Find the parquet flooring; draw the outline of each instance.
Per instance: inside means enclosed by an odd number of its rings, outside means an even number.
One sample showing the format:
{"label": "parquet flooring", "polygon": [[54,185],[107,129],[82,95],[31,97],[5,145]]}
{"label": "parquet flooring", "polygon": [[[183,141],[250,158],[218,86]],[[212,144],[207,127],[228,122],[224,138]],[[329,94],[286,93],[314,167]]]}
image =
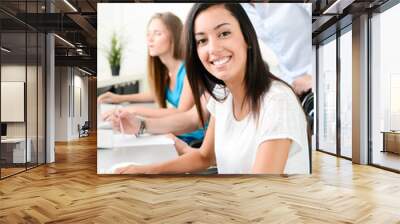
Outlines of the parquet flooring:
{"label": "parquet flooring", "polygon": [[2,177],[5,176],[3,177],[9,176],[11,175],[25,170],[25,167],[21,168],[3,168],[5,167],[1,168],[1,173]]}
{"label": "parquet flooring", "polygon": [[314,153],[314,174],[310,176],[292,176],[288,177],[263,175],[253,176],[236,175],[232,176],[178,176],[174,175],[164,176],[97,176],[96,171],[96,137],[88,137],[79,141],[56,145],[56,163],[39,167],[0,181],[0,223],[211,223],[382,223],[400,223],[400,175],[368,166],[352,165],[351,162],[318,152]]}

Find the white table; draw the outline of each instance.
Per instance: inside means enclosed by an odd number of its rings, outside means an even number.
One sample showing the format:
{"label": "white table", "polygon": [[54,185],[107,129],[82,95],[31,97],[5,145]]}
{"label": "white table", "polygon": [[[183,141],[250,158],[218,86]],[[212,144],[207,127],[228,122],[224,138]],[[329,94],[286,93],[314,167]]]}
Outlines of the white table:
{"label": "white table", "polygon": [[[98,147],[97,152],[97,174],[112,174],[115,168],[120,165],[129,164],[137,164],[141,165],[157,163],[171,160],[178,157],[178,155],[176,151],[172,140],[163,136],[141,136],[137,138],[130,136],[123,136],[119,135],[108,128],[98,128],[97,133],[97,143]],[[98,112],[103,112],[109,110],[114,109],[119,105],[105,104],[98,105]],[[155,107],[155,103],[136,103],[134,104],[124,104],[121,106],[135,105],[133,106]],[[98,115],[98,120],[100,118],[99,113]],[[100,119],[98,123],[101,124]]]}
{"label": "white table", "polygon": [[12,152],[13,158],[12,162],[15,163],[21,163],[30,162],[31,160],[31,148],[32,142],[30,138],[26,139],[27,144],[26,151],[25,150],[25,138],[4,138],[6,139],[1,139],[1,144],[4,145],[14,145],[13,150],[12,148],[13,154]]}
{"label": "white table", "polygon": [[123,85],[127,83],[134,83],[134,82],[142,80],[143,76],[141,75],[125,75],[113,76],[109,75],[111,76],[100,78],[98,79],[97,84],[97,88],[101,88],[116,85]]}
{"label": "white table", "polygon": [[146,102],[142,103],[132,103],[112,104],[106,104],[108,103],[102,104],[98,104],[97,107],[97,125],[98,129],[110,129],[111,127],[111,125],[106,122],[102,121],[101,118],[102,113],[110,110],[114,110],[118,108],[129,107],[127,106],[141,107],[152,108],[156,108],[157,106],[155,103],[151,102]]}
{"label": "white table", "polygon": [[97,174],[113,174],[114,168],[120,165],[127,164],[136,164],[141,165],[157,163],[167,161],[178,157],[175,149],[173,145],[168,146],[141,146],[135,147],[104,149],[98,149],[97,154]]}
{"label": "white table", "polygon": [[[141,165],[157,163],[171,160],[178,157],[177,153],[174,146],[173,141],[162,136],[148,136],[138,137],[138,139],[124,139],[131,141],[130,145],[126,143],[120,143],[124,140],[115,137],[118,135],[109,130],[98,130],[97,168],[97,174],[112,174],[115,167],[124,164],[136,164]],[[118,142],[114,142],[111,146],[108,140],[114,138],[114,141],[119,140]]]}

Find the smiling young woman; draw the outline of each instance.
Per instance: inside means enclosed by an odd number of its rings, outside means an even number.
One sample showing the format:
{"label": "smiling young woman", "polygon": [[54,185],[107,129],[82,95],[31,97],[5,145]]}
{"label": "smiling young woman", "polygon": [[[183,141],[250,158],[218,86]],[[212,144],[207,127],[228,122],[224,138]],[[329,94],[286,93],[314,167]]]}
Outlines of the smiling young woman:
{"label": "smiling young woman", "polygon": [[[205,124],[201,104],[201,96],[205,93],[210,95],[207,107],[211,115],[206,135],[200,150],[189,152],[170,162],[145,166],[130,166],[118,169],[116,173],[182,173],[203,170],[217,163],[218,173],[225,174],[257,173],[270,174],[304,174],[309,173],[309,157],[307,129],[307,125],[304,113],[296,96],[293,91],[288,85],[271,74],[267,65],[262,59],[255,32],[249,19],[240,4],[203,4],[194,4],[186,24],[186,67],[196,106],[201,119]],[[215,93],[221,88],[226,91],[223,95]]]}

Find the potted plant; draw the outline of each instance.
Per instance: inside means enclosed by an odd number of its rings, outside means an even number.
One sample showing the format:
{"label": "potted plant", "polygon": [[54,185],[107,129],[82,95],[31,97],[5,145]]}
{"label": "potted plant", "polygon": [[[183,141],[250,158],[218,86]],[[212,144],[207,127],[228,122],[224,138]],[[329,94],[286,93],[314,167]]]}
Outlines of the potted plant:
{"label": "potted plant", "polygon": [[111,69],[113,77],[114,76],[118,76],[119,74],[121,61],[122,55],[122,46],[115,33],[112,35],[111,42],[111,46],[107,56]]}

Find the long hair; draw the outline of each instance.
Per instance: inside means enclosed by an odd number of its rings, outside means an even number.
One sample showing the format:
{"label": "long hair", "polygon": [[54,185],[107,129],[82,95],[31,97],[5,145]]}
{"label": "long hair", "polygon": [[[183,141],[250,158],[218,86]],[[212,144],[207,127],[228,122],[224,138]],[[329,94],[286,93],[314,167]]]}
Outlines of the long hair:
{"label": "long hair", "polygon": [[[148,54],[148,58],[147,63],[149,82],[150,86],[155,94],[156,100],[160,107],[166,108],[166,89],[169,85],[169,77],[167,67],[163,64],[158,56],[153,57]],[[153,15],[148,24],[155,19],[160,19],[168,29],[170,35],[173,48],[173,56],[175,59],[182,60],[183,56],[181,42],[181,37],[183,26],[181,21],[175,14],[168,12],[163,13],[157,13]]]}
{"label": "long hair", "polygon": [[185,56],[187,75],[193,94],[196,107],[203,125],[205,123],[203,114],[201,109],[200,96],[206,91],[216,100],[220,102],[226,99],[226,96],[222,98],[217,97],[213,91],[214,87],[218,85],[226,87],[225,83],[208,72],[201,62],[197,53],[196,42],[194,35],[194,23],[197,16],[203,11],[214,5],[221,4],[234,16],[239,23],[245,41],[248,47],[247,52],[247,58],[244,81],[245,95],[243,103],[248,103],[253,116],[258,120],[262,97],[269,89],[273,80],[282,81],[270,72],[267,64],[263,61],[256,33],[246,13],[240,4],[232,3],[216,3],[212,4],[204,3],[198,3],[193,6],[188,16],[185,26],[186,49],[187,53]]}

